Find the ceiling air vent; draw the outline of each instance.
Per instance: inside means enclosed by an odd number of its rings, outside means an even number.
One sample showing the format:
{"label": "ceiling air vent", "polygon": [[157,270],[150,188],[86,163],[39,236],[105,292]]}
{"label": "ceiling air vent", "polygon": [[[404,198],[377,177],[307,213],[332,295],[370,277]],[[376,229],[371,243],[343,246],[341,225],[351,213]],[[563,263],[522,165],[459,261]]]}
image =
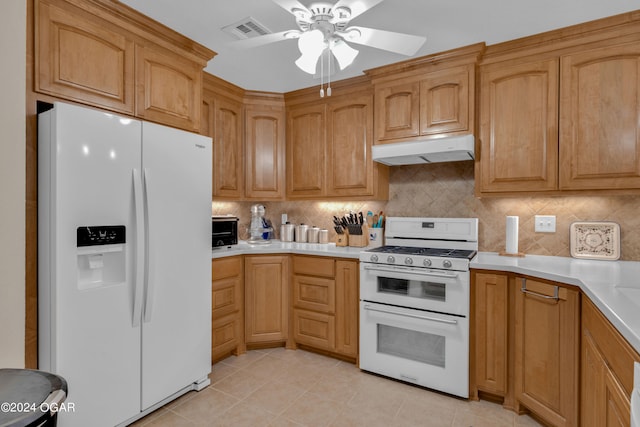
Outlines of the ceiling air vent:
{"label": "ceiling air vent", "polygon": [[228,25],[222,28],[223,31],[238,39],[247,39],[273,33],[254,18],[248,17],[233,24]]}

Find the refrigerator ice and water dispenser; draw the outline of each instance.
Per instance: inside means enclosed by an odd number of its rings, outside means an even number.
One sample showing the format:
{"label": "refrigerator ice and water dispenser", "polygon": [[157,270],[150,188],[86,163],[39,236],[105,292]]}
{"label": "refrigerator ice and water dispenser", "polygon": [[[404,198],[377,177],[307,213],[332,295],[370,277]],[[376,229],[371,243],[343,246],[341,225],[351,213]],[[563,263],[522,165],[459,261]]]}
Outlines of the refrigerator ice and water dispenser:
{"label": "refrigerator ice and water dispenser", "polygon": [[80,290],[89,289],[101,286],[118,284],[125,282],[126,260],[125,252],[126,234],[125,226],[80,226],[77,230],[78,286]]}

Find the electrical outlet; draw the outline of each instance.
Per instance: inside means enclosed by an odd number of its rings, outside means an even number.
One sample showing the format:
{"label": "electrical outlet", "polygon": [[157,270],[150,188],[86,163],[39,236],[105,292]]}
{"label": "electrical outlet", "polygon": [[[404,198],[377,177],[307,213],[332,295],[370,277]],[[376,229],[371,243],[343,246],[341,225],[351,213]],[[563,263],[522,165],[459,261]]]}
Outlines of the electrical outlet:
{"label": "electrical outlet", "polygon": [[552,233],[556,232],[556,215],[535,215],[535,232]]}
{"label": "electrical outlet", "polygon": [[285,213],[284,212],[281,216],[281,224],[286,224],[288,220],[288,215]]}

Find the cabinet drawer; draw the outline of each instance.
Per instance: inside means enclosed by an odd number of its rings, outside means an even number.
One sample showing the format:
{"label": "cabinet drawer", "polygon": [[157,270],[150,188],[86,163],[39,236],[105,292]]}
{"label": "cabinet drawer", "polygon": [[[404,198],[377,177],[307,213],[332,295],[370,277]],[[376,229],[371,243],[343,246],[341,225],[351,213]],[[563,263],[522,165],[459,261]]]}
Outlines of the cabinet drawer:
{"label": "cabinet drawer", "polygon": [[312,312],[304,310],[294,309],[293,321],[294,327],[294,338],[297,343],[304,344],[317,348],[327,350],[334,350],[335,346],[335,320],[334,316],[325,314]]}
{"label": "cabinet drawer", "polygon": [[333,258],[319,257],[295,256],[293,259],[293,270],[294,274],[300,274],[317,276],[335,278],[335,262]]}
{"label": "cabinet drawer", "polygon": [[241,277],[243,274],[243,266],[242,257],[236,256],[237,257],[232,257],[216,259],[212,261],[212,280],[214,281],[225,278],[232,277]]}
{"label": "cabinet drawer", "polygon": [[233,314],[222,317],[214,317],[212,325],[212,358],[215,359],[217,355],[225,354],[235,349],[243,340],[241,333],[242,329],[238,318],[238,314]]}
{"label": "cabinet drawer", "polygon": [[584,298],[582,308],[582,320],[583,328],[589,331],[610,369],[619,381],[628,397],[630,396],[633,388],[633,361],[640,361],[640,357],[633,350],[623,337],[618,333],[608,321],[591,302]]}
{"label": "cabinet drawer", "polygon": [[296,307],[332,314],[335,314],[335,280],[310,276],[294,275],[293,280],[293,302]]}
{"label": "cabinet drawer", "polygon": [[212,308],[213,318],[226,315],[241,309],[242,305],[241,298],[241,290],[238,284],[237,278],[229,278],[213,282],[212,287]]}

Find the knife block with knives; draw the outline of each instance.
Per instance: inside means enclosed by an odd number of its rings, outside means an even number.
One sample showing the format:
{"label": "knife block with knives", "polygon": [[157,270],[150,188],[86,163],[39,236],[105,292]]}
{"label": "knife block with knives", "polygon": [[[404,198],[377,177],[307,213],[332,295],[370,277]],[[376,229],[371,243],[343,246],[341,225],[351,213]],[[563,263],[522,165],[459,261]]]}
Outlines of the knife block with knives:
{"label": "knife block with knives", "polygon": [[362,212],[356,214],[352,212],[339,218],[337,216],[333,216],[334,228],[337,234],[336,239],[336,246],[345,246],[364,247],[368,245],[369,239],[368,225]]}
{"label": "knife block with knives", "polygon": [[348,245],[352,247],[363,247],[368,246],[369,242],[369,231],[368,227],[366,223],[362,224],[353,224],[347,229],[348,235]]}

